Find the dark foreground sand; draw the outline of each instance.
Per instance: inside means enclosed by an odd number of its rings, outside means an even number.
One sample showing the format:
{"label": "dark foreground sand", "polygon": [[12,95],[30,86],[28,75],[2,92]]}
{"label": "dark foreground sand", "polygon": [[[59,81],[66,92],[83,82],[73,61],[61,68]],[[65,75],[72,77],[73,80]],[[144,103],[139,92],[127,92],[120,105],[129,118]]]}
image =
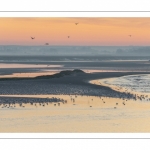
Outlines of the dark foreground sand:
{"label": "dark foreground sand", "polygon": [[101,73],[80,73],[68,75],[62,77],[56,78],[51,78],[51,76],[42,76],[38,78],[34,78],[30,79],[26,78],[18,79],[14,78],[10,79],[0,79],[0,95],[15,95],[19,94],[26,95],[46,94],[61,95],[76,95],[95,96],[103,96],[121,98],[129,98],[134,99],[134,95],[130,93],[124,93],[117,91],[115,91],[111,88],[99,85],[96,85],[89,83],[90,80],[107,78],[118,77],[127,75],[142,74],[150,74],[146,72],[103,72]]}

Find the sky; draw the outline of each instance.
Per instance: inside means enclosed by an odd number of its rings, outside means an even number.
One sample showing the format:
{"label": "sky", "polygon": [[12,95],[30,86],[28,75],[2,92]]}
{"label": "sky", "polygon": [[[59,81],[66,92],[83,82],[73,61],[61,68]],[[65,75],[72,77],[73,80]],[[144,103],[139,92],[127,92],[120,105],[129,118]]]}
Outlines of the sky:
{"label": "sky", "polygon": [[[86,18],[81,18],[83,17],[77,18],[39,18],[20,18],[0,18],[0,45],[45,45],[45,43],[49,43],[49,45],[53,45],[84,46],[130,46],[128,45],[137,46],[150,46],[150,18]],[[36,37],[32,41],[31,37]],[[78,25],[74,24],[78,22]],[[67,37],[70,36],[70,38]]]}

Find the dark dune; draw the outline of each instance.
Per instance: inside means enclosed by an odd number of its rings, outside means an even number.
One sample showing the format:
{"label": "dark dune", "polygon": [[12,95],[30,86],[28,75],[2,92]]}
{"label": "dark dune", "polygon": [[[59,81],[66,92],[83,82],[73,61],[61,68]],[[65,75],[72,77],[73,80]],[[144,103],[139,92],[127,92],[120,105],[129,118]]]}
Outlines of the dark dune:
{"label": "dark dune", "polygon": [[75,75],[83,73],[85,73],[85,72],[79,69],[76,69],[72,70],[68,70],[62,71],[53,75],[49,75],[34,77],[37,79],[47,79],[54,78],[58,78],[70,75]]}

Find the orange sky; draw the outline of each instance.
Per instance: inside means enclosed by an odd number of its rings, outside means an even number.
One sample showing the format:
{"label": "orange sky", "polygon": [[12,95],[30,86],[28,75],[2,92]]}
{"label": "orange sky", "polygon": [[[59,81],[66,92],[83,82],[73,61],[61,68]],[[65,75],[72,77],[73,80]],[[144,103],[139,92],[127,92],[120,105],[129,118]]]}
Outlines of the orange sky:
{"label": "orange sky", "polygon": [[[47,42],[50,45],[78,45],[107,46],[122,46],[135,45],[150,46],[150,18],[0,18],[0,45],[43,45]],[[36,37],[32,41],[30,36]],[[75,26],[75,22],[78,22],[79,24]],[[132,36],[131,38],[127,35],[131,34]],[[67,38],[68,34],[70,37],[69,39]]]}

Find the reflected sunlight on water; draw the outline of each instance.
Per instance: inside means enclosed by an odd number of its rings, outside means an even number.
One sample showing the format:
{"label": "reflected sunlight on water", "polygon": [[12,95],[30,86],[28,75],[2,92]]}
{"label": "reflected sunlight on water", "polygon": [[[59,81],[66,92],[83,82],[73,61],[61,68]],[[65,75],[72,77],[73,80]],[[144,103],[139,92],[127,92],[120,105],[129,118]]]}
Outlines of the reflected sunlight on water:
{"label": "reflected sunlight on water", "polygon": [[150,93],[150,75],[148,74],[142,74],[140,75],[131,75],[125,76],[114,78],[108,79],[104,79],[100,80],[100,81],[109,86],[115,86],[128,89],[128,90],[136,92],[145,93]]}

